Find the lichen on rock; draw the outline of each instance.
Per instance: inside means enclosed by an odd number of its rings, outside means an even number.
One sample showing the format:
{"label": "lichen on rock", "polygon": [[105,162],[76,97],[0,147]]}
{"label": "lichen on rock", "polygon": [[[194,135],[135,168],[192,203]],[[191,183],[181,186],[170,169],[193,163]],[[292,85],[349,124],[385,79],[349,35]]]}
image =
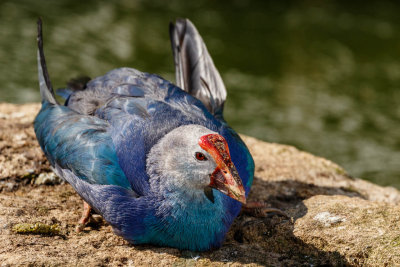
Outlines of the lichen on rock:
{"label": "lichen on rock", "polygon": [[40,223],[36,222],[38,223],[20,223],[16,224],[12,227],[12,231],[18,234],[30,234],[49,235],[59,235],[60,233],[59,225],[57,224],[47,225],[49,224]]}

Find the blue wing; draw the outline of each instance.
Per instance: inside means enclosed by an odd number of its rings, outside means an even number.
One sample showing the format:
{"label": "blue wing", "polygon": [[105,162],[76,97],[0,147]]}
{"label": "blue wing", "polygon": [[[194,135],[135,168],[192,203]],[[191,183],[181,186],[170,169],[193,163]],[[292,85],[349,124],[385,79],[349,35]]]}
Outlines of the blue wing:
{"label": "blue wing", "polygon": [[104,184],[117,185],[129,189],[132,187],[119,165],[112,140],[109,134],[109,123],[96,117],[78,114],[67,107],[44,102],[41,110],[35,120],[34,125],[37,138],[43,150],[53,166],[57,165],[63,168],[71,170],[77,177],[92,184]]}

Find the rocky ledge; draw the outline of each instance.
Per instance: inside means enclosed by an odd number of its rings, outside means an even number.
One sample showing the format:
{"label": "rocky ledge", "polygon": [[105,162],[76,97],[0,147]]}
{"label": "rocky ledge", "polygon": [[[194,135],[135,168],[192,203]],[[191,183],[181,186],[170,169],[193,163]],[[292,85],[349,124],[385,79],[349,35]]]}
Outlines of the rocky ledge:
{"label": "rocky ledge", "polygon": [[243,136],[255,160],[256,170],[250,201],[263,201],[286,212],[292,219],[272,214],[265,218],[257,218],[241,214],[235,221],[221,249],[205,253],[197,253],[153,246],[133,246],[114,234],[110,226],[103,222],[90,224],[80,235],[74,232],[75,224],[80,215],[81,203],[80,199],[70,186],[62,183],[52,174],[48,164],[36,141],[32,126],[33,118],[40,108],[39,104],[16,105],[0,103],[0,258],[1,266],[26,265],[62,265],[97,266],[101,265],[122,266],[128,265],[216,266],[222,265],[237,266],[245,265],[254,266],[322,265],[387,266],[400,265],[400,192],[393,188],[384,188],[350,176],[341,167],[330,161],[298,150],[290,146],[263,142],[250,137]]}

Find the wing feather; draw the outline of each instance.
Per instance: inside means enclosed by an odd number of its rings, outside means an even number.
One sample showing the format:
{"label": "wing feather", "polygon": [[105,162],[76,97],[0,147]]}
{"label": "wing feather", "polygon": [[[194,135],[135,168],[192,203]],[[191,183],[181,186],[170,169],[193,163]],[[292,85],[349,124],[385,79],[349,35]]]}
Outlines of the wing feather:
{"label": "wing feather", "polygon": [[76,176],[85,181],[92,184],[104,184],[118,185],[131,190],[131,185],[119,165],[112,140],[109,134],[109,123],[96,117],[79,114],[65,106],[55,105],[48,103],[44,103],[42,108],[35,120],[34,125],[37,138],[41,146],[52,166],[58,165],[62,168],[71,170]]}
{"label": "wing feather", "polygon": [[211,57],[202,38],[193,24],[187,19],[178,19],[175,25],[170,23],[170,37],[174,58],[176,74],[176,81],[177,85],[187,92],[201,101],[211,113],[218,116],[222,116],[223,106],[227,95],[225,86],[219,73],[215,66]]}

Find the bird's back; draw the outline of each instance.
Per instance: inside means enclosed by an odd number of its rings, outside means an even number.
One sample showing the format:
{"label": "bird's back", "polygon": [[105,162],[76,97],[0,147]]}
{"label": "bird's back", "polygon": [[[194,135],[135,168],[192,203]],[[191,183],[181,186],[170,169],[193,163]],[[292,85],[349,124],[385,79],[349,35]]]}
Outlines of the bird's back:
{"label": "bird's back", "polygon": [[120,68],[110,71],[105,75],[94,79],[89,82],[84,90],[72,91],[66,102],[67,106],[78,113],[96,117],[109,123],[108,130],[115,146],[120,165],[136,193],[140,195],[145,195],[148,188],[148,178],[145,168],[146,156],[153,145],[170,131],[183,125],[194,124],[200,125],[217,132],[223,132],[226,127],[223,122],[216,119],[204,106],[200,101],[175,85],[156,75],[141,72],[131,68]]}

